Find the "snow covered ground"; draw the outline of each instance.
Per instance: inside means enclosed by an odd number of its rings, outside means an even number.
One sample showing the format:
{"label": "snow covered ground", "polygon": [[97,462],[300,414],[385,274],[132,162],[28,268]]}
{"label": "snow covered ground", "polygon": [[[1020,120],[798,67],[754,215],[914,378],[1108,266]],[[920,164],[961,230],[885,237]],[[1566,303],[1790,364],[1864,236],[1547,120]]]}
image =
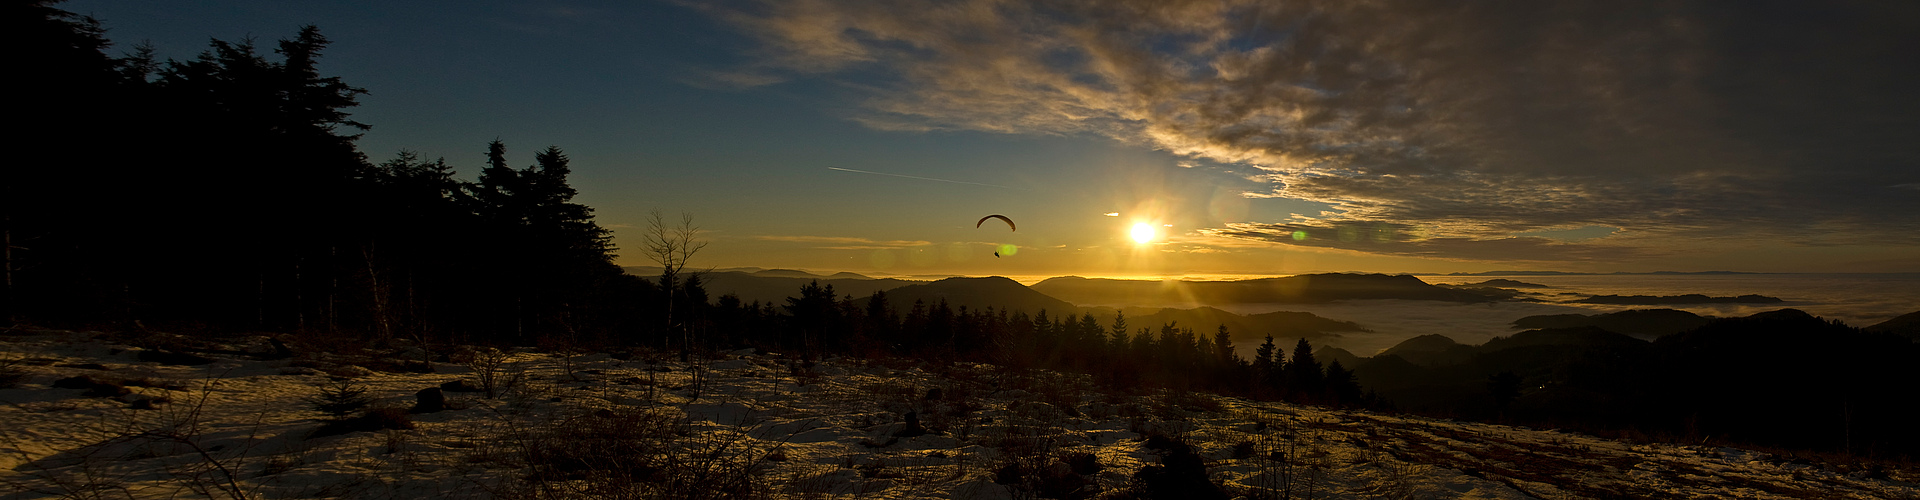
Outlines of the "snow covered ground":
{"label": "snow covered ground", "polygon": [[[412,428],[311,437],[326,418],[308,403],[331,378],[348,378],[376,397],[375,406],[411,408],[416,392],[458,380],[480,381],[469,365],[435,362],[432,373],[398,373],[362,367],[391,368],[420,357],[419,351],[365,355],[303,353],[291,359],[263,360],[240,353],[272,351],[262,338],[203,348],[228,352],[196,367],[142,361],[141,349],[84,333],[44,331],[0,336],[0,365],[25,375],[0,395],[0,492],[7,498],[152,498],[190,496],[259,498],[584,497],[610,496],[829,498],[1086,498],[1194,486],[1178,480],[1182,471],[1203,475],[1228,497],[1357,498],[1920,498],[1912,471],[1852,471],[1731,448],[1633,444],[1562,432],[1337,410],[1194,394],[1119,395],[1100,392],[1085,376],[1006,370],[987,365],[936,366],[905,361],[827,360],[808,366],[772,354],[743,352],[689,364],[670,357],[559,356],[514,352],[499,369],[500,395],[449,391],[449,410],[411,415]],[[110,383],[106,389],[55,388],[56,381],[82,375]]]}

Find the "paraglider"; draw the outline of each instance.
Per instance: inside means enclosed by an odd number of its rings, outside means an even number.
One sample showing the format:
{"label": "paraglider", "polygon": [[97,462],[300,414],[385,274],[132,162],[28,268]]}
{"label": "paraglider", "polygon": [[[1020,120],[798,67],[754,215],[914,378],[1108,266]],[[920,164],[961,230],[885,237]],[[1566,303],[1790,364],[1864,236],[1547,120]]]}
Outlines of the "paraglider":
{"label": "paraglider", "polygon": [[1017,231],[1015,224],[1011,219],[1003,215],[993,214],[995,215],[989,215],[982,218],[976,223],[976,228],[979,228],[987,220],[997,218],[1007,223],[1011,230]]}
{"label": "paraglider", "polygon": [[[1017,227],[1011,219],[1003,215],[994,214],[983,217],[976,223],[976,228],[980,228],[986,220],[997,218],[1005,222],[1009,227],[1011,231],[1017,231]],[[1002,257],[1002,253],[997,250],[994,253],[995,257]],[[1001,248],[1005,248],[1012,249],[1011,245],[1001,245]],[[1011,250],[1009,250],[1008,254],[1011,254]]]}

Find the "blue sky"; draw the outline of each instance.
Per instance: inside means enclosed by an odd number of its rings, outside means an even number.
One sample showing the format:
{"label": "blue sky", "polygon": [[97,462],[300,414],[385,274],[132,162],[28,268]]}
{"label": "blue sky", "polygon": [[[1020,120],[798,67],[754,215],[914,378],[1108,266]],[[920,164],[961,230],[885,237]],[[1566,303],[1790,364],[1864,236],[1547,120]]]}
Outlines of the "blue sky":
{"label": "blue sky", "polygon": [[[1436,272],[1526,268],[1575,270],[1920,271],[1920,181],[1916,169],[1914,98],[1895,91],[1914,76],[1913,40],[1891,36],[1916,23],[1896,5],[1857,9],[1669,3],[1634,6],[1565,3],[1525,9],[1369,10],[1337,3],[1190,2],[1013,4],[971,0],[955,2],[280,2],[70,1],[61,8],[102,18],[121,51],[147,39],[166,57],[190,58],[212,38],[256,37],[263,46],[312,23],[333,41],[321,68],[369,91],[353,118],[374,126],[358,144],[377,163],[403,148],[446,159],[471,177],[489,140],[505,140],[514,164],[530,164],[533,150],[557,144],[573,157],[574,184],[623,248],[622,264],[645,265],[639,236],[649,210],[692,213],[711,243],[694,265],[780,267],[900,274],[1115,275],[1332,271]],[[1021,220],[1020,232],[990,233],[971,222],[991,212]],[[1136,222],[1162,231],[1145,245],[1126,237]],[[995,185],[960,184],[833,170],[829,167]],[[1002,242],[1020,246],[1017,256],[992,257]]]}

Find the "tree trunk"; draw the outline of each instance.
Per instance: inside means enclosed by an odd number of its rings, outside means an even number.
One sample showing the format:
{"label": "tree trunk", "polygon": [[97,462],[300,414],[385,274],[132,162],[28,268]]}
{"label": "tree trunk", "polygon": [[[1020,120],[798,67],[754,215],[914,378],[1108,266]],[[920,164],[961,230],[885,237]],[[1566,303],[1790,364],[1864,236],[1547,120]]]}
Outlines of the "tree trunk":
{"label": "tree trunk", "polygon": [[303,285],[301,271],[302,258],[296,256],[296,261],[293,270],[293,274],[294,310],[296,330],[304,332],[305,328],[304,316],[305,308],[303,296]]}
{"label": "tree trunk", "polygon": [[327,292],[327,311],[326,316],[328,333],[337,333],[337,316],[336,301],[338,289],[338,279],[337,246],[329,245],[329,261],[327,266],[329,273],[329,288]]}
{"label": "tree trunk", "polygon": [[379,272],[375,265],[372,247],[374,243],[370,243],[362,247],[363,260],[366,264],[370,286],[370,294],[377,333],[381,341],[385,341],[391,338],[391,331],[386,309],[387,296],[379,278]]}
{"label": "tree trunk", "polygon": [[[14,287],[13,278],[12,249],[11,232],[12,234],[11,207],[7,207],[4,218],[0,220],[0,273],[4,273],[4,288],[0,290],[0,320],[6,321],[11,325],[14,318],[13,292]],[[7,195],[11,194],[11,183],[7,189]]]}

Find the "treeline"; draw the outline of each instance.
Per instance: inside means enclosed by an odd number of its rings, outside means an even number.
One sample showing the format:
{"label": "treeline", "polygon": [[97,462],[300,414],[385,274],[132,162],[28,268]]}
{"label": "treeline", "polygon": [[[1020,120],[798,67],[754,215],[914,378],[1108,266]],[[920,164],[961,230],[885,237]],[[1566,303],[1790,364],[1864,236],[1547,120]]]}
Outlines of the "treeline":
{"label": "treeline", "polygon": [[529,167],[511,168],[503,142],[488,143],[478,180],[459,181],[448,162],[404,152],[386,162],[371,164],[353,143],[367,127],[346,113],[366,91],[321,73],[316,63],[329,41],[310,25],[271,46],[271,57],[252,41],[215,40],[195,59],[161,59],[147,46],[114,57],[99,21],[52,8],[53,1],[7,2],[5,21],[26,64],[19,68],[19,156],[4,178],[5,290],[0,305],[11,322],[183,331],[302,331],[369,337],[526,343],[545,335],[608,337],[661,329],[639,319],[665,306],[654,286],[613,266],[609,231],[594,223],[591,208],[573,202],[568,156],[556,146],[540,150]]}
{"label": "treeline", "polygon": [[[1251,359],[1237,355],[1225,325],[1206,335],[1173,323],[1132,328],[1122,312],[1105,325],[1092,315],[1051,316],[1044,310],[1032,315],[1022,311],[952,308],[943,300],[929,304],[920,300],[896,309],[882,290],[861,301],[849,296],[836,297],[833,287],[814,281],[781,304],[742,301],[732,294],[720,296],[711,306],[698,305],[690,325],[715,346],[757,346],[809,358],[838,353],[865,356],[901,356],[938,361],[970,361],[991,363],[1014,369],[1036,368],[1089,373],[1111,387],[1130,389],[1160,387],[1183,391],[1202,391],[1333,405],[1375,405],[1379,400],[1363,392],[1353,372],[1336,360],[1324,365],[1315,359],[1309,342],[1300,338],[1289,357],[1268,336]],[[691,292],[705,298],[695,278]]]}

